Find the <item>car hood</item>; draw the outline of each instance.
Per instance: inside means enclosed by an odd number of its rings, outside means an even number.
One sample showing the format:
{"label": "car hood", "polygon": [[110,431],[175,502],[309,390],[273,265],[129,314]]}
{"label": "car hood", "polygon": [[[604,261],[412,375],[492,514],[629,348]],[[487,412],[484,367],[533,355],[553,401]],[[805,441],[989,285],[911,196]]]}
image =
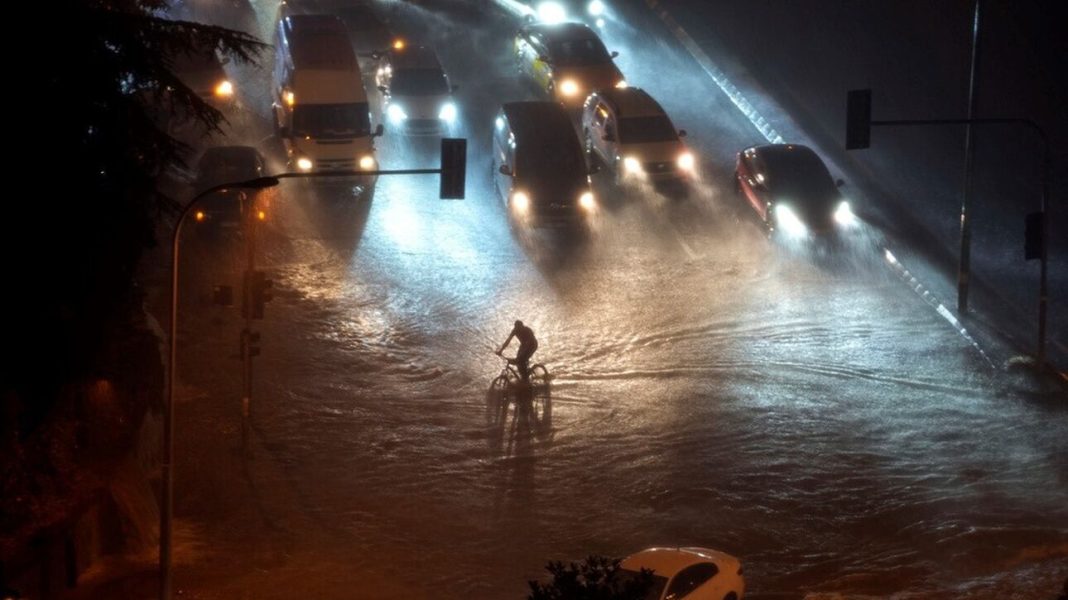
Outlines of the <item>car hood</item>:
{"label": "car hood", "polygon": [[391,97],[391,102],[401,107],[409,119],[438,119],[442,106],[451,100],[451,96],[447,94],[438,94],[440,95],[416,96],[406,96],[400,95]]}
{"label": "car hood", "polygon": [[624,157],[633,156],[643,163],[654,162],[674,162],[687,147],[679,140],[664,142],[619,144],[619,154]]}
{"label": "car hood", "polygon": [[564,66],[554,69],[554,80],[559,81],[570,78],[576,80],[586,92],[602,89],[609,89],[615,86],[617,82],[624,79],[619,69],[612,63],[606,63],[597,65],[583,66]]}

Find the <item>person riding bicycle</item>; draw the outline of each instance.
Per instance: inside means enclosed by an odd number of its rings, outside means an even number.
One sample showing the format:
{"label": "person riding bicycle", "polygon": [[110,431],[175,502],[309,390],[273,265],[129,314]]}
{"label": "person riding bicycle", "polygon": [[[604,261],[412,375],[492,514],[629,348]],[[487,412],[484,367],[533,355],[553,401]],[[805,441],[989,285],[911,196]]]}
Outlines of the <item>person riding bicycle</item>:
{"label": "person riding bicycle", "polygon": [[529,383],[529,362],[531,357],[538,348],[538,343],[536,338],[532,329],[524,325],[521,320],[516,320],[512,331],[502,345],[496,352],[500,356],[510,343],[513,337],[518,339],[520,344],[516,357],[508,360],[517,366],[521,378],[524,383]]}

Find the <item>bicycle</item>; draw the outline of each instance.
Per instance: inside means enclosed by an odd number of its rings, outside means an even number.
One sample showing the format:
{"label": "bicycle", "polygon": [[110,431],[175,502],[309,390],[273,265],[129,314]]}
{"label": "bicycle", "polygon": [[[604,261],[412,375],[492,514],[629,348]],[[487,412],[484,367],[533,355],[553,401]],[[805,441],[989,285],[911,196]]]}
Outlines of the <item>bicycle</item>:
{"label": "bicycle", "polygon": [[[515,365],[515,359],[498,354],[506,362],[500,373],[492,382],[490,388],[491,396],[498,399],[502,416],[506,413],[510,404],[515,404],[517,412],[525,408],[529,409],[531,415],[540,422],[546,417],[551,405],[551,390],[550,383],[551,377],[546,367],[540,363],[529,366],[528,379],[529,390],[522,390],[524,384]],[[529,391],[527,398],[523,397],[522,391]]]}

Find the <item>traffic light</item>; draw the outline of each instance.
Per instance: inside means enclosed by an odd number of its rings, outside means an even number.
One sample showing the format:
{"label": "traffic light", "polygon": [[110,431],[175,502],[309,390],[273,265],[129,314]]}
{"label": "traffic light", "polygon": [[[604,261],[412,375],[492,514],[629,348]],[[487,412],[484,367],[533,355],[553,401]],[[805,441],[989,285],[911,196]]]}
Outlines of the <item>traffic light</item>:
{"label": "traffic light", "polygon": [[260,340],[260,336],[259,332],[252,331],[248,329],[242,329],[240,339],[240,350],[242,358],[250,358],[260,355],[260,349],[259,345]]}
{"label": "traffic light", "polygon": [[463,199],[465,195],[466,155],[466,138],[441,138],[441,154],[440,199]]}
{"label": "traffic light", "polygon": [[244,281],[246,292],[243,296],[242,309],[242,316],[246,318],[262,319],[264,315],[264,305],[273,299],[273,281],[266,278],[264,271],[246,271]]}
{"label": "traffic light", "polygon": [[863,149],[870,147],[871,115],[871,90],[866,88],[861,90],[852,90],[848,92],[847,101],[846,150]]}

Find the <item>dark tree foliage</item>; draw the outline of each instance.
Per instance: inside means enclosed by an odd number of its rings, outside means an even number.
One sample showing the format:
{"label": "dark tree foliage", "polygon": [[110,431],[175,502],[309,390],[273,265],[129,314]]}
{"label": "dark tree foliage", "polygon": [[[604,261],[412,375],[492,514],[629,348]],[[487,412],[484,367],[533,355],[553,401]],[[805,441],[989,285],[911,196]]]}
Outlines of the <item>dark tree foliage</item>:
{"label": "dark tree foliage", "polygon": [[565,564],[559,561],[550,561],[546,567],[552,576],[551,581],[544,584],[534,581],[528,582],[531,590],[528,600],[644,600],[654,584],[652,571],[644,569],[636,575],[622,572],[620,568],[620,560],[599,556],[590,556],[582,562]]}
{"label": "dark tree foliage", "polygon": [[2,265],[9,308],[0,313],[8,358],[3,363],[0,393],[15,395],[28,405],[47,405],[55,386],[92,373],[94,355],[115,320],[128,312],[135,269],[143,251],[155,243],[157,225],[176,205],[156,188],[158,175],[182,160],[184,146],[164,131],[169,114],[198,119],[207,131],[218,127],[224,117],[180,81],[172,69],[176,56],[214,48],[238,61],[252,61],[264,46],[250,35],[214,26],[164,19],[165,0],[62,0],[58,2],[31,2],[9,25],[28,29],[8,37],[17,40],[7,56],[22,73],[7,94],[14,126],[7,133],[16,157],[7,167],[8,215]]}

